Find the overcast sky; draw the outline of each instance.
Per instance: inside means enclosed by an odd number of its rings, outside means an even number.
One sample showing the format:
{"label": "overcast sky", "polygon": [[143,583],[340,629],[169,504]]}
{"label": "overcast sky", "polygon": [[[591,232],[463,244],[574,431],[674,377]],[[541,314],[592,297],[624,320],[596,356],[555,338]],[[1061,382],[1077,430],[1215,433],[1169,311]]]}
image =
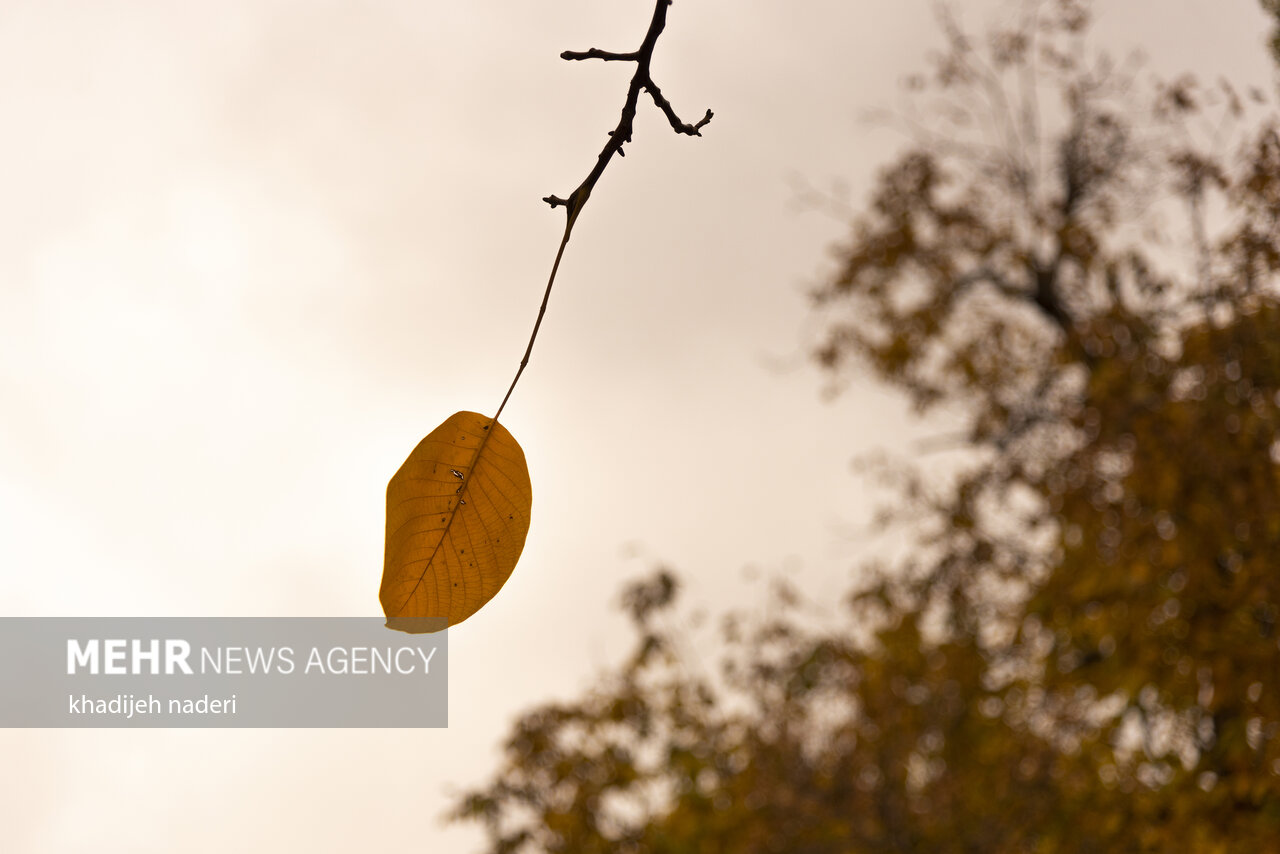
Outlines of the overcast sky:
{"label": "overcast sky", "polygon": [[[296,0],[197,2],[7,2],[0,9],[0,406],[0,613],[12,615],[378,615],[386,481],[419,439],[456,410],[494,411],[521,356],[564,220],[539,198],[569,193],[587,172],[618,115],[630,66],[559,61],[561,49],[633,49],[653,12],[649,0],[334,3]],[[624,650],[630,636],[615,606],[620,585],[665,560],[684,573],[691,600],[713,610],[760,601],[743,568],[788,572],[814,597],[834,597],[851,579],[870,502],[848,459],[931,433],[868,379],[831,404],[802,354],[814,331],[803,292],[826,269],[840,222],[796,207],[795,175],[822,187],[841,179],[859,196],[903,139],[858,121],[860,112],[894,103],[896,82],[938,45],[927,0],[677,0],[654,60],[655,79],[686,120],[716,111],[702,139],[675,136],[646,99],[626,159],[612,162],[577,227],[531,363],[502,419],[526,451],[536,499],[522,562],[498,597],[450,635],[451,727],[440,731],[6,731],[0,735],[0,847],[12,852],[349,851],[408,844],[445,852],[477,849],[478,830],[439,825],[451,791],[488,777],[514,714],[538,701],[574,695]],[[1110,0],[1098,17],[1100,40],[1119,48],[1142,46],[1155,69],[1268,86],[1263,19],[1254,0]],[[964,3],[966,22],[979,28],[1001,4]]]}

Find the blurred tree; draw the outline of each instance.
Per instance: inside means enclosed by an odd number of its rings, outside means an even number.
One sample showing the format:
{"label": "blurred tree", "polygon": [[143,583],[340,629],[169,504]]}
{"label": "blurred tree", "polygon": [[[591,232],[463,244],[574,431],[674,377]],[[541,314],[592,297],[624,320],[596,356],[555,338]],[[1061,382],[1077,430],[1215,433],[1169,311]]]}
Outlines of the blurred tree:
{"label": "blurred tree", "polygon": [[1280,552],[1280,137],[1274,117],[1252,118],[1250,97],[1185,78],[1153,88],[1138,85],[1135,69],[1086,50],[1087,4],[1078,0],[1029,1],[1016,24],[977,41],[943,12],[946,45],[929,75],[907,81],[915,108],[897,115],[915,143],[881,174],[868,210],[856,217],[833,274],[814,293],[826,330],[815,356],[837,383],[865,365],[924,410],[941,409],[963,429],[954,476],[909,463],[892,469],[901,488],[892,518],[915,533],[915,546],[901,562],[868,573],[840,624],[816,622],[793,591],[779,590],[774,613],[726,621],[720,670],[704,674],[684,631],[668,627],[677,582],[666,572],[626,593],[640,643],[626,664],[578,702],[535,709],[518,722],[496,781],[460,801],[455,816],[483,821],[495,851],[813,852],[936,851],[1280,851],[1280,576],[1269,561]]}
{"label": "blurred tree", "polygon": [[1280,0],[1260,0],[1264,11],[1276,18],[1276,24],[1272,32],[1270,46],[1272,53],[1279,65],[1280,63]]}

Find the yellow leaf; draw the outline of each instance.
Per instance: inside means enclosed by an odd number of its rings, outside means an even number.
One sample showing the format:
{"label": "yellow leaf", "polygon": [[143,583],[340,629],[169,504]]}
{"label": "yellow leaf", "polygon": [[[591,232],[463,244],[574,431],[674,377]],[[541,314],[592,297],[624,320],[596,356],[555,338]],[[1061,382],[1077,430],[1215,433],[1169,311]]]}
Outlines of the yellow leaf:
{"label": "yellow leaf", "polygon": [[[502,588],[520,558],[530,522],[532,491],[524,453],[509,432],[492,418],[464,410],[451,416],[419,443],[388,483],[385,561],[379,597],[390,628],[414,632],[456,625],[480,609]],[[431,629],[423,629],[423,620],[438,621]]]}

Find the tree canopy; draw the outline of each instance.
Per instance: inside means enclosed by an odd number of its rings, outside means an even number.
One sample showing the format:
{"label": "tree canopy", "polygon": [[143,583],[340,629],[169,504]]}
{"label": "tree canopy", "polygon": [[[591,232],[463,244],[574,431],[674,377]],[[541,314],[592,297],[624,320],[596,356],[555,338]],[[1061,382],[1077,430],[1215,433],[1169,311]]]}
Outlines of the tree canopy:
{"label": "tree canopy", "polygon": [[1114,62],[1089,48],[1087,2],[1030,3],[1014,26],[976,38],[942,13],[946,45],[927,74],[907,81],[918,109],[897,114],[913,143],[880,173],[866,209],[855,216],[833,272],[812,294],[824,331],[813,349],[818,366],[837,383],[869,371],[925,411],[942,407],[962,421],[964,462],[944,483],[917,462],[900,466],[893,518],[914,537],[904,558],[866,573],[838,626],[811,621],[799,594],[783,589],[767,616],[726,618],[717,668],[704,668],[668,614],[677,607],[678,579],[665,569],[623,596],[639,638],[631,658],[580,699],[530,710],[516,723],[493,781],[460,799],[454,816],[484,823],[492,851],[817,852],[1280,851],[1280,579],[1271,557],[1280,553],[1280,127],[1261,94],[1182,79],[1149,86],[1131,64]]}
{"label": "tree canopy", "polygon": [[1269,14],[1275,17],[1276,23],[1271,35],[1270,46],[1273,55],[1276,59],[1277,63],[1280,63],[1280,0],[1260,0],[1264,10]]}

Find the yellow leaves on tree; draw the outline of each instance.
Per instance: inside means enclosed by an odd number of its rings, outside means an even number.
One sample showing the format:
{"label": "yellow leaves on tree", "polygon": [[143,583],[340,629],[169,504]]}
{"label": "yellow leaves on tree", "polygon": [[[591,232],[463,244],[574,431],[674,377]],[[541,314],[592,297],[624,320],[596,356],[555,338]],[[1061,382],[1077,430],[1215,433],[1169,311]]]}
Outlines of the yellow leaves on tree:
{"label": "yellow leaves on tree", "polygon": [[385,560],[379,597],[390,628],[420,632],[424,620],[440,620],[439,628],[460,624],[496,595],[511,574],[522,551],[530,523],[532,490],[524,453],[512,435],[493,418],[465,410],[452,415],[418,444],[388,483]]}

